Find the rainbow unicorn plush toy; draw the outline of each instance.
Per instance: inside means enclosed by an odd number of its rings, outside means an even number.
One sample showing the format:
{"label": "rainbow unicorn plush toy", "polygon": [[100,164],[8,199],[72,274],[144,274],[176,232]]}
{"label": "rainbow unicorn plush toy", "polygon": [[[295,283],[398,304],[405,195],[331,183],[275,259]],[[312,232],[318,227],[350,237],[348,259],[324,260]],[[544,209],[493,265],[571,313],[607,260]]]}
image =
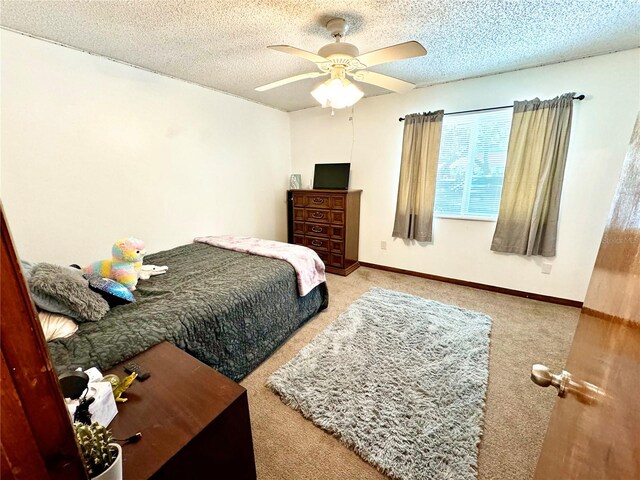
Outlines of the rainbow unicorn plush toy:
{"label": "rainbow unicorn plush toy", "polygon": [[112,259],[95,262],[82,269],[86,273],[94,273],[106,278],[110,278],[122,284],[131,291],[135,291],[138,280],[138,274],[142,266],[143,258],[146,253],[144,242],[134,238],[125,238],[116,241],[112,248]]}

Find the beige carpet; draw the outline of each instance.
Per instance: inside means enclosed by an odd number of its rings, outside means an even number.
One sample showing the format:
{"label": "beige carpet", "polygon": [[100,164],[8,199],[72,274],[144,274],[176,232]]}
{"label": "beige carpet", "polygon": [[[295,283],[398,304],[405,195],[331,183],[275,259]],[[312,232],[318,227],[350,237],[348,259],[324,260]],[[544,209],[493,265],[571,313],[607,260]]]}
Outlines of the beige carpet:
{"label": "beige carpet", "polygon": [[258,480],[383,479],[387,478],[330,435],[318,428],[281,402],[278,396],[264,386],[269,375],[290,359],[317,334],[325,328],[359,296],[373,286],[397,290],[488,314],[493,320],[491,339],[489,381],[486,405],[485,428],[479,451],[479,480],[506,480],[531,478],[555,398],[554,390],[537,387],[528,379],[532,363],[543,363],[555,370],[563,368],[580,310],[495,293],[361,267],[348,277],[328,275],[330,306],[297,331],[286,343],[240,384],[248,389]]}

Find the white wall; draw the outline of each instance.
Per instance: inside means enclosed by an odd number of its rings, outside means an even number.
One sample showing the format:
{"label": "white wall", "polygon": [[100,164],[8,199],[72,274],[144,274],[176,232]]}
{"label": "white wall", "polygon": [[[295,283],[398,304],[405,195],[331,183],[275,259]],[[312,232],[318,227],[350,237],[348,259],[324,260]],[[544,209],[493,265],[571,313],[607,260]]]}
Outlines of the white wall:
{"label": "white wall", "polygon": [[195,235],[235,233],[282,240],[286,238],[285,195],[290,169],[290,135],[288,114],[238,98],[7,31],[1,31],[2,65],[1,197],[20,256],[31,260],[81,264],[110,256],[111,243],[121,236],[136,236],[146,241],[148,251],[157,251],[190,242]]}
{"label": "white wall", "polygon": [[[360,257],[363,261],[474,282],[582,301],[585,294],[640,101],[640,49],[576,61],[422,88],[403,95],[392,94],[361,100],[355,107],[352,138],[351,110],[336,111],[334,118],[327,109],[315,108],[291,113],[291,124],[293,173],[302,173],[304,186],[310,180],[315,163],[352,162],[351,188],[363,188],[361,214]],[[397,120],[408,113],[442,109],[448,112],[510,104],[514,101],[538,97],[545,99],[570,91],[588,94],[585,101],[574,103],[574,117],[561,206],[557,256],[551,260],[493,253],[490,248],[495,222],[434,219],[434,244],[407,244],[401,240],[391,238],[396,200],[403,124]],[[551,261],[553,266],[551,275],[541,274],[541,261]],[[381,250],[379,243],[387,240],[388,250]]]}

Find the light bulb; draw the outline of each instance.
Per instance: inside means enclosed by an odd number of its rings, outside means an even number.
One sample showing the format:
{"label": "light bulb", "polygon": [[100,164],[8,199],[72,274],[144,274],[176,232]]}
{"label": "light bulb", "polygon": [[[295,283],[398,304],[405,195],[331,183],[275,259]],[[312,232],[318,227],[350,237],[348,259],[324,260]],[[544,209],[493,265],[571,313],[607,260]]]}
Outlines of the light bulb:
{"label": "light bulb", "polygon": [[358,87],[348,80],[343,78],[332,78],[318,85],[311,93],[323,108],[331,107],[335,109],[339,109],[351,106],[361,99],[364,94]]}

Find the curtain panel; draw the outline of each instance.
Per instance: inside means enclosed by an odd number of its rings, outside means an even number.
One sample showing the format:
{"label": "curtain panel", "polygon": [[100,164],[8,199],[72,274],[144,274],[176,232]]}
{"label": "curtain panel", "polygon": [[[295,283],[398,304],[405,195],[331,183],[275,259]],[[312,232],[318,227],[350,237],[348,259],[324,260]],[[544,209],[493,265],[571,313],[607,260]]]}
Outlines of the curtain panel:
{"label": "curtain panel", "polygon": [[405,116],[399,183],[394,226],[392,236],[396,238],[410,239],[432,242],[432,227],[438,160],[444,110],[423,114],[412,114]]}
{"label": "curtain panel", "polygon": [[541,102],[538,98],[530,101],[515,102],[498,218],[491,247],[492,251],[528,255],[555,256],[559,208],[571,127],[574,92]]}

